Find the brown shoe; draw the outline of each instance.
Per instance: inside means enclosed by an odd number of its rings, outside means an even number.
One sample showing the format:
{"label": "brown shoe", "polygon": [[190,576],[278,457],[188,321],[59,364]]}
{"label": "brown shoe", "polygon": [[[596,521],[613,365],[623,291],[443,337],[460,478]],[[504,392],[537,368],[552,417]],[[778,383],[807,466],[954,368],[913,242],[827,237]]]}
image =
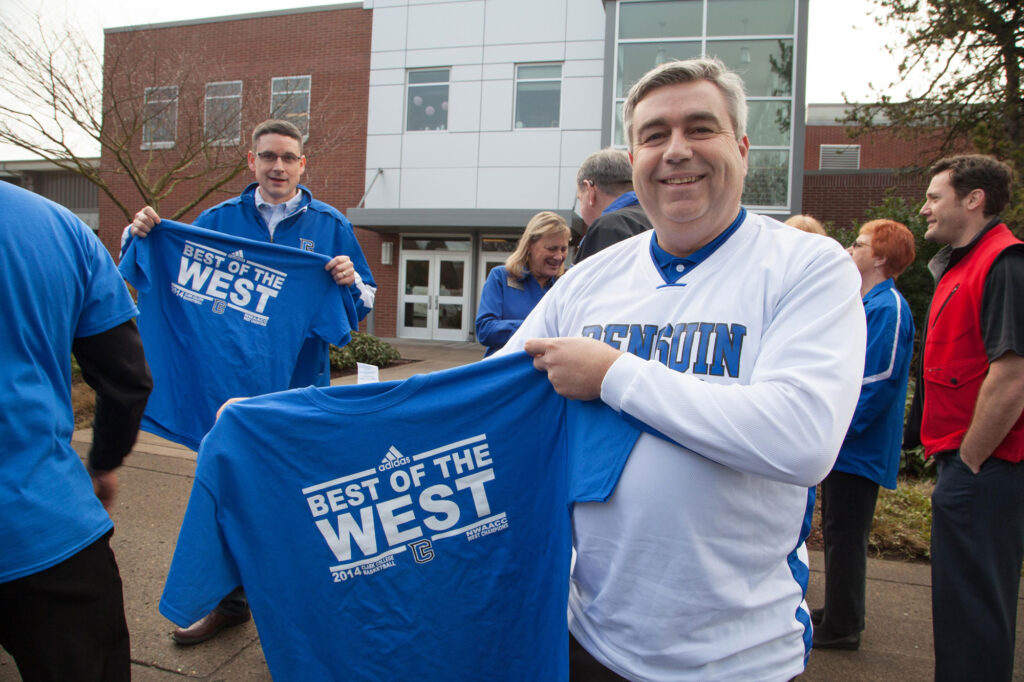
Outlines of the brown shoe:
{"label": "brown shoe", "polygon": [[223,629],[240,625],[250,620],[250,614],[248,610],[241,614],[224,614],[215,610],[188,628],[178,628],[173,631],[172,638],[178,645],[194,645],[208,640],[214,637]]}

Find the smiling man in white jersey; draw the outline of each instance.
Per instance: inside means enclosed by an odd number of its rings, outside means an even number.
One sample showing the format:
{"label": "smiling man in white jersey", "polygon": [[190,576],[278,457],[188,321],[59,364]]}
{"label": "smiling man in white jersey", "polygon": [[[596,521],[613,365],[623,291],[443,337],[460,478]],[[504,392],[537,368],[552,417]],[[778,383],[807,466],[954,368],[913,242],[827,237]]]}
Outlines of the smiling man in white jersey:
{"label": "smiling man in white jersey", "polygon": [[713,58],[666,63],[644,76],[630,91],[623,112],[638,199],[655,229],[609,247],[572,269],[540,303],[502,352],[527,349],[561,395],[578,399],[599,399],[663,437],[641,435],[608,504],[576,504],[574,515],[575,564],[570,588],[571,676],[575,679],[705,680],[710,679],[787,680],[803,672],[811,644],[811,624],[804,597],[808,572],[804,541],[810,526],[814,486],[832,467],[858,398],[866,340],[858,273],[838,243],[746,211],[740,204],[748,163],[745,98],[741,79]]}

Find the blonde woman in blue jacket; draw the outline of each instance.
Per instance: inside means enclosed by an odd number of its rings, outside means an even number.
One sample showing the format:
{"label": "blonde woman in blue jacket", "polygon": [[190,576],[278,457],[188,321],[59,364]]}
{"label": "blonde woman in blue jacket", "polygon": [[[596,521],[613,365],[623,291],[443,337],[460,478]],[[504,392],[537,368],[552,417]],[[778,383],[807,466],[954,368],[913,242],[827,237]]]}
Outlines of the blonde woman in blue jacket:
{"label": "blonde woman in blue jacket", "polygon": [[525,318],[560,276],[564,273],[570,235],[570,230],[565,220],[558,214],[548,211],[542,211],[531,218],[515,250],[508,258],[504,266],[495,267],[490,273],[483,288],[475,326],[478,341],[486,347],[485,358],[502,347],[520,326]]}

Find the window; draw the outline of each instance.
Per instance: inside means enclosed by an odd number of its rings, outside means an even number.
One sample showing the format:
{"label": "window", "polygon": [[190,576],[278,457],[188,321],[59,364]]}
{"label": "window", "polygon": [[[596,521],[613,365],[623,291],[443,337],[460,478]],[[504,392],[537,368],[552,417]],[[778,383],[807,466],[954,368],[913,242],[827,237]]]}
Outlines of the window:
{"label": "window", "polygon": [[514,128],[559,128],[561,77],[562,68],[560,64],[535,64],[533,65],[517,65],[516,70],[515,108]]}
{"label": "window", "polygon": [[821,144],[819,150],[819,170],[856,170],[860,168],[860,145]]}
{"label": "window", "polygon": [[705,55],[716,56],[744,79],[749,111],[746,131],[751,145],[749,169],[744,188],[743,203],[755,207],[787,208],[792,160],[792,115],[796,20],[798,4],[797,0],[619,0],[617,8],[616,59],[615,63],[613,144],[625,146],[626,141],[621,122],[622,106],[630,87],[652,67],[673,59],[685,59]]}
{"label": "window", "polygon": [[272,78],[271,105],[271,117],[286,120],[292,123],[302,132],[304,140],[308,138],[309,132],[309,123],[311,76],[294,76]]}
{"label": "window", "polygon": [[176,139],[178,86],[164,86],[158,87],[146,88],[144,92],[144,115],[142,149],[164,149],[173,147]]}
{"label": "window", "polygon": [[229,146],[238,144],[241,136],[242,81],[231,81],[229,82],[207,83],[205,91],[205,138],[213,145]]}
{"label": "window", "polygon": [[406,131],[446,130],[449,105],[449,68],[411,71],[408,74]]}

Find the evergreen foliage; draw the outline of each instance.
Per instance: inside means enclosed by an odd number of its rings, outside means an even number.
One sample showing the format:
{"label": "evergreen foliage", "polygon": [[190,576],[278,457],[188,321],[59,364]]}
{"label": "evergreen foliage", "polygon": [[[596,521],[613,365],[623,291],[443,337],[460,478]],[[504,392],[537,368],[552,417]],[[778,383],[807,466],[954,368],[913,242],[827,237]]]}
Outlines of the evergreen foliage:
{"label": "evergreen foliage", "polygon": [[355,369],[358,362],[384,368],[401,360],[400,352],[393,346],[372,335],[361,332],[353,332],[351,341],[345,346],[341,348],[331,345],[330,350],[330,355],[332,369],[343,371]]}

